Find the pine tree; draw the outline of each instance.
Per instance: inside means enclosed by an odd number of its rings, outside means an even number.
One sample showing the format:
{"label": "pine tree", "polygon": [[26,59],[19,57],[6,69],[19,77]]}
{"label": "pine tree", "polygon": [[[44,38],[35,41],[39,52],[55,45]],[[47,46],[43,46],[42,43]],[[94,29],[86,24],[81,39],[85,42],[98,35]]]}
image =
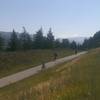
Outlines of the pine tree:
{"label": "pine tree", "polygon": [[62,42],[62,47],[65,48],[69,48],[69,40],[67,39],[63,39]]}
{"label": "pine tree", "polygon": [[62,43],[61,43],[60,39],[56,39],[54,43],[54,48],[61,48],[62,47]]}
{"label": "pine tree", "polygon": [[34,36],[34,48],[37,49],[43,49],[44,47],[44,42],[43,31],[41,27],[36,33]]}
{"label": "pine tree", "polygon": [[27,32],[25,28],[26,27],[23,27],[23,31],[19,36],[20,48],[22,50],[27,50],[32,48],[32,40],[30,36]]}
{"label": "pine tree", "polygon": [[76,48],[77,50],[77,45],[75,41],[73,41],[70,45],[71,48],[75,50]]}
{"label": "pine tree", "polygon": [[51,27],[48,32],[47,37],[48,48],[53,48],[54,46],[54,38]]}
{"label": "pine tree", "polygon": [[10,40],[8,44],[8,50],[12,51],[16,51],[18,48],[18,38],[16,33],[14,29],[13,28],[13,32],[12,32]]}

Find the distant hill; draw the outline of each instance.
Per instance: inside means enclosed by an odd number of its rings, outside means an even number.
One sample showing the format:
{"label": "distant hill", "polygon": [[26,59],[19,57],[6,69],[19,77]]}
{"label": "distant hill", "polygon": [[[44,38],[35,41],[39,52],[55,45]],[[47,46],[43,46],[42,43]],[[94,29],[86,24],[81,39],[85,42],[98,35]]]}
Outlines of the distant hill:
{"label": "distant hill", "polygon": [[[5,47],[7,45],[12,33],[13,32],[8,32],[0,31],[0,33],[1,37],[4,39]],[[19,34],[18,31],[17,34]]]}
{"label": "distant hill", "polygon": [[[6,41],[9,40],[12,33],[13,32],[8,32],[0,31],[0,33],[3,39],[4,38]],[[19,38],[19,34],[21,33],[16,32],[16,33]],[[30,34],[31,38],[33,35]]]}
{"label": "distant hill", "polygon": [[70,42],[74,41],[78,44],[82,44],[87,37],[71,37],[73,38],[68,38]]}
{"label": "distant hill", "polygon": [[0,31],[1,36],[6,40],[9,40],[12,32],[6,32]]}

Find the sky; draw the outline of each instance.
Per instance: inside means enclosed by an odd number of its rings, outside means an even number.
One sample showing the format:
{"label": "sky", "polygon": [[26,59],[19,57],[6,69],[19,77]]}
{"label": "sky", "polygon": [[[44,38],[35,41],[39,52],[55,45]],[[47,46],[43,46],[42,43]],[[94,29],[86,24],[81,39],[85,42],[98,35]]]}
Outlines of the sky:
{"label": "sky", "polygon": [[54,35],[59,38],[76,37],[84,37],[93,36],[93,35],[96,31],[100,30],[100,0],[0,0],[0,31],[12,31],[13,27],[17,32],[21,32],[22,31],[22,27],[25,26],[26,29],[29,33],[34,34],[41,26],[43,29],[45,34],[47,33],[50,27],[51,27]]}

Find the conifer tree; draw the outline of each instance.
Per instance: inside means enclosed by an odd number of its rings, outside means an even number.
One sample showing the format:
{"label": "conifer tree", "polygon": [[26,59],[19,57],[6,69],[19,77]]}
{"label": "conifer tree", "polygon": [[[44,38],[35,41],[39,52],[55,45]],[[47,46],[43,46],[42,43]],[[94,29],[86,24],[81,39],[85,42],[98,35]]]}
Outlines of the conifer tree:
{"label": "conifer tree", "polygon": [[8,50],[12,51],[16,51],[18,48],[18,38],[16,33],[14,29],[13,28],[13,32],[12,32],[10,40],[8,44]]}

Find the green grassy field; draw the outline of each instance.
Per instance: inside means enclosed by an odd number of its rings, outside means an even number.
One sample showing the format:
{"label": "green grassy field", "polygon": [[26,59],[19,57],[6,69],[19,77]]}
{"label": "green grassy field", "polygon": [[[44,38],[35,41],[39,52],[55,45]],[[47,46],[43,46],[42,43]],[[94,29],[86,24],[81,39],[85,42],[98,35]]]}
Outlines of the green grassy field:
{"label": "green grassy field", "polygon": [[[15,73],[22,70],[33,67],[42,63],[42,61],[48,62],[49,61],[53,60],[53,55],[54,51],[52,50],[35,50],[33,51],[28,51],[20,52],[22,51],[18,52],[7,52],[1,53],[0,51],[0,78],[4,76],[6,76],[10,74]],[[64,49],[60,50],[62,49],[59,49],[55,51],[58,53],[58,58],[59,58],[70,55],[74,53],[72,50]]]}
{"label": "green grassy field", "polygon": [[87,54],[69,62],[62,64],[59,65],[54,68],[48,69],[39,73],[39,74],[33,76],[29,78],[23,80],[15,84],[13,84],[4,88],[1,88],[0,91],[0,100],[100,100],[100,49],[95,49],[97,50],[92,50]]}

